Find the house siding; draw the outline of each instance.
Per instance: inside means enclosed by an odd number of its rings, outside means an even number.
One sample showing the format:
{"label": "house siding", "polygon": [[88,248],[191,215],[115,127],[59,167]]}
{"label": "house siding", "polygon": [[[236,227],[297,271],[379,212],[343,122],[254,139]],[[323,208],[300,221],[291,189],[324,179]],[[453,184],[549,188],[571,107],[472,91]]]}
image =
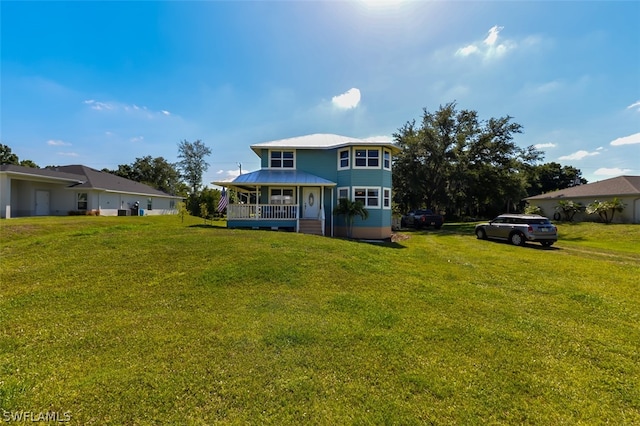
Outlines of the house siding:
{"label": "house siding", "polygon": [[[614,215],[613,223],[640,223],[640,197],[633,196],[629,197],[622,196],[617,197],[626,205],[622,212],[616,212]],[[560,199],[536,199],[534,200],[529,200],[529,204],[537,206],[543,210],[543,214],[549,218],[553,218]],[[593,202],[596,198],[602,201],[610,200],[614,197],[596,197],[592,196],[590,197],[563,198],[562,200],[578,202],[585,206]],[[574,222],[590,221],[595,222],[600,222],[600,217],[596,214],[590,215],[585,212],[581,212],[576,214],[573,219]]]}
{"label": "house siding", "polygon": [[[332,215],[332,211],[338,203],[338,188],[349,188],[349,196],[352,200],[354,187],[379,188],[379,207],[366,207],[369,215],[366,221],[356,217],[354,223],[353,236],[357,238],[387,238],[391,236],[392,215],[390,206],[383,209],[384,197],[384,190],[388,189],[391,197],[392,181],[392,173],[390,169],[384,169],[384,153],[393,151],[383,145],[378,146],[362,141],[357,143],[341,145],[334,148],[296,148],[292,146],[285,148],[279,148],[276,144],[272,144],[272,148],[262,148],[252,147],[260,158],[261,170],[270,169],[270,150],[293,150],[295,154],[295,169],[336,183],[336,187],[325,187],[322,194],[325,217],[325,235],[331,235],[346,236],[345,218]],[[361,147],[379,150],[379,168],[355,168],[355,150]],[[339,152],[345,149],[350,149],[349,164],[349,169],[339,170]],[[271,186],[263,185],[261,189],[260,203],[268,205]],[[296,194],[296,203],[300,206],[302,189],[298,183]],[[252,224],[233,220],[233,227],[240,226],[248,226]],[[303,211],[298,211],[301,216]],[[264,226],[261,222],[260,227]]]}

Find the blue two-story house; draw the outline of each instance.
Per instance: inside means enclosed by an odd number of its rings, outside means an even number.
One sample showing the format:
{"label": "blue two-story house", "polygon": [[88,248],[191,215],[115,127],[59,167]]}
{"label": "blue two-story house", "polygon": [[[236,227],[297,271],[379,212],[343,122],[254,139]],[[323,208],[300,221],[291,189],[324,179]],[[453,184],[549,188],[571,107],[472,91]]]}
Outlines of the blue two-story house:
{"label": "blue two-story house", "polygon": [[331,214],[341,197],[363,202],[369,217],[363,221],[359,216],[354,219],[352,238],[383,239],[391,236],[392,156],[400,150],[392,142],[364,140],[331,134],[314,134],[251,145],[251,149],[261,158],[261,170],[241,175],[230,182],[212,182],[226,188],[231,195],[227,211],[227,224],[228,228],[283,229],[332,236],[347,236],[346,218]]}

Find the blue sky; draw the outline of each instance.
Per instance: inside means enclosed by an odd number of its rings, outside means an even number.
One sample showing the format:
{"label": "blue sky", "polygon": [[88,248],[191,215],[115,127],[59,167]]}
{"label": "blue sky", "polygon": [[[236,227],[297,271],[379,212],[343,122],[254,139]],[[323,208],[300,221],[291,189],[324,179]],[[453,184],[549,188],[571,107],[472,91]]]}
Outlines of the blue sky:
{"label": "blue sky", "polygon": [[454,100],[460,109],[475,109],[483,119],[509,115],[525,129],[515,140],[521,146],[538,145],[545,153],[545,160],[578,167],[590,182],[624,174],[640,174],[640,1],[615,2],[385,1],[353,1],[347,2],[330,1],[228,2],[1,2],[1,63],[0,140],[22,159],[30,159],[41,165],[83,164],[99,169],[116,167],[147,155],[176,162],[179,141],[201,139],[212,151],[204,183],[224,179],[234,174],[259,169],[259,158],[248,148],[251,144],[315,133],[333,133],[360,138],[389,137],[407,121],[421,118],[423,108],[433,111]]}

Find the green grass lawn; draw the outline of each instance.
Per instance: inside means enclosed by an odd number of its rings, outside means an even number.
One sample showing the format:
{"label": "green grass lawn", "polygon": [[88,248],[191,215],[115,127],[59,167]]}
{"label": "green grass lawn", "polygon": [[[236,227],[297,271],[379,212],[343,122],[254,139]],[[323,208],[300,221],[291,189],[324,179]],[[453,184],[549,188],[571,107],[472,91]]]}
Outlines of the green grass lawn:
{"label": "green grass lawn", "polygon": [[448,224],[439,231],[408,232],[395,243],[375,244],[282,232],[227,230],[222,221],[206,226],[196,218],[146,217],[76,217],[13,219],[0,221],[0,402],[1,416],[24,411],[70,413],[72,424],[426,424],[640,424],[640,225],[559,224],[560,241],[549,250],[533,243],[523,247],[475,239],[472,224]]}

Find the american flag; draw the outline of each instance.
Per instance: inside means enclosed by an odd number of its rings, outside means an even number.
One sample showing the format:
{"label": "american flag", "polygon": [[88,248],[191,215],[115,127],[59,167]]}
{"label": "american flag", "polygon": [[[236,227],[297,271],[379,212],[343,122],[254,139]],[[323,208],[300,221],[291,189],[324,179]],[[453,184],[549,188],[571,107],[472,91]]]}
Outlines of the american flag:
{"label": "american flag", "polygon": [[226,190],[223,188],[221,193],[221,197],[218,204],[217,209],[218,213],[222,213],[227,206],[228,204],[228,199]]}

